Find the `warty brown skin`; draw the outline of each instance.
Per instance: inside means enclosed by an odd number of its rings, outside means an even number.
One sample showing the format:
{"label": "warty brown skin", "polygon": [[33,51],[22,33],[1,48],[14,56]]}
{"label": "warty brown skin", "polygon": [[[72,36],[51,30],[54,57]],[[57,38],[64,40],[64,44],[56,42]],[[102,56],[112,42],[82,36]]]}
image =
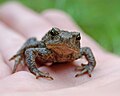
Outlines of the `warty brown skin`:
{"label": "warty brown skin", "polygon": [[42,64],[49,63],[55,63],[59,62],[60,63],[67,62],[71,62],[82,57],[83,56],[85,56],[88,62],[88,64],[81,64],[81,66],[77,66],[76,69],[76,70],[81,71],[80,73],[75,75],[75,77],[77,77],[85,73],[89,73],[88,74],[91,78],[91,73],[96,65],[96,62],[93,54],[90,48],[88,47],[80,47],[80,41],[81,37],[79,32],[70,32],[62,30],[61,30],[58,28],[52,28],[52,29],[48,31],[42,39],[41,41],[37,41],[37,39],[33,37],[34,38],[29,38],[23,45],[20,49],[10,60],[16,59],[15,60],[15,64],[13,69],[13,73],[15,73],[17,68],[19,64],[26,64],[31,73],[33,73],[36,77],[37,78],[42,77],[46,78],[53,79],[49,74],[50,73],[45,73],[41,71],[39,71],[37,67],[36,60],[41,62]]}

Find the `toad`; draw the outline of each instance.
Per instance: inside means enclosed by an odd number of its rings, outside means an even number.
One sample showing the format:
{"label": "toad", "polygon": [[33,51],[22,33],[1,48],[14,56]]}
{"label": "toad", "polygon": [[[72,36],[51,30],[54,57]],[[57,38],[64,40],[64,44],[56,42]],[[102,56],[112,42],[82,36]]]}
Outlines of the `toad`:
{"label": "toad", "polygon": [[71,32],[63,30],[61,30],[58,28],[56,28],[54,27],[45,34],[41,40],[42,41],[38,41],[35,37],[29,38],[17,52],[14,56],[9,59],[11,60],[15,59],[15,64],[12,73],[15,73],[17,68],[19,64],[23,64],[27,65],[28,68],[30,72],[34,74],[36,77],[37,80],[40,77],[48,78],[50,79],[54,79],[48,74],[50,73],[43,72],[39,70],[38,71],[37,64],[36,60],[41,62],[41,64],[51,63],[52,64],[68,62],[73,62],[73,61],[78,59],[82,57],[84,55],[88,62],[88,64],[81,64],[81,66],[77,66],[75,69],[81,72],[75,75],[75,77],[77,77],[85,73],[87,73],[91,78],[91,73],[96,65],[96,62],[93,54],[90,48],[88,47],[81,47],[80,44],[81,37],[79,32]]}

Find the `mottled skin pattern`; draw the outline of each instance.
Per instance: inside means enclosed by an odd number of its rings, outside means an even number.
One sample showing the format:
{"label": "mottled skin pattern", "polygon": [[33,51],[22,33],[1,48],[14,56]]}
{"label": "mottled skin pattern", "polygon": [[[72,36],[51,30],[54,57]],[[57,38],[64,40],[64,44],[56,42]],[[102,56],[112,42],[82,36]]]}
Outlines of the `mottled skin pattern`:
{"label": "mottled skin pattern", "polygon": [[13,73],[15,72],[19,64],[26,64],[31,73],[32,73],[37,77],[35,78],[43,77],[53,79],[49,74],[50,73],[45,73],[38,70],[36,62],[36,60],[41,62],[41,64],[50,63],[52,64],[58,62],[60,63],[65,62],[71,62],[82,57],[83,56],[85,56],[88,62],[88,64],[81,64],[81,66],[76,67],[76,70],[80,70],[81,71],[80,73],[75,75],[75,77],[77,77],[85,73],[88,73],[89,76],[91,76],[91,72],[92,72],[96,64],[96,62],[92,52],[90,48],[88,47],[80,47],[80,41],[81,37],[79,32],[70,32],[58,29],[59,28],[52,28],[52,29],[48,31],[46,35],[43,37],[41,41],[37,41],[37,39],[35,38],[29,38],[23,45],[20,49],[10,60],[16,59],[15,60],[15,64],[13,69]]}

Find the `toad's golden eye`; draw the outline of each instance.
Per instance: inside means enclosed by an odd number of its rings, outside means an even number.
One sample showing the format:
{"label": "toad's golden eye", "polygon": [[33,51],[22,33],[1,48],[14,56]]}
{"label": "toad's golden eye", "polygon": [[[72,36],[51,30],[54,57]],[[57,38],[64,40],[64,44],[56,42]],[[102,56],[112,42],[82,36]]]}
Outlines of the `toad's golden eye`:
{"label": "toad's golden eye", "polygon": [[81,37],[79,33],[76,37],[76,40],[81,40]]}
{"label": "toad's golden eye", "polygon": [[53,28],[50,30],[50,34],[53,36],[55,36],[59,34],[59,30],[57,28]]}

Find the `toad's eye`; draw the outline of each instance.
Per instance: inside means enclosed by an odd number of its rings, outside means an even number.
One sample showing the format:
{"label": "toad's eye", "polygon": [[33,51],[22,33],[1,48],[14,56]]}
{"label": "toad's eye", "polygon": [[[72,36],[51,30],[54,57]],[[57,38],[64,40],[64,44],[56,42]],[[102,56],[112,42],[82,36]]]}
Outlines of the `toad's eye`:
{"label": "toad's eye", "polygon": [[53,36],[55,36],[59,34],[59,32],[58,28],[53,28],[50,30],[50,34]]}
{"label": "toad's eye", "polygon": [[76,37],[76,40],[80,40],[81,38],[80,34],[79,33]]}

